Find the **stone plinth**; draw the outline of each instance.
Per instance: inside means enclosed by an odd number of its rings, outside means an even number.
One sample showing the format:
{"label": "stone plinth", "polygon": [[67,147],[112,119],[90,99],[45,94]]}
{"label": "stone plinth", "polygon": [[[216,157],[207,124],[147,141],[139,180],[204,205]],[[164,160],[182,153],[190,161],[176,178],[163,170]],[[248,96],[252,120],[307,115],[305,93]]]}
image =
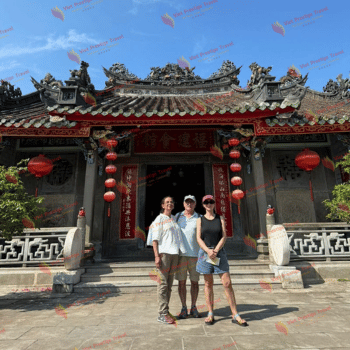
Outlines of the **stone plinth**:
{"label": "stone plinth", "polygon": [[69,271],[64,271],[56,273],[53,277],[53,292],[58,293],[69,293],[73,292],[73,286],[76,284],[80,282],[80,278],[81,274],[85,272],[85,269],[77,269],[79,270]]}
{"label": "stone plinth", "polygon": [[282,283],[282,288],[287,289],[300,289],[304,288],[301,271],[297,270],[295,266],[284,266],[270,265],[270,269],[275,273],[275,280],[277,281],[281,281]]}

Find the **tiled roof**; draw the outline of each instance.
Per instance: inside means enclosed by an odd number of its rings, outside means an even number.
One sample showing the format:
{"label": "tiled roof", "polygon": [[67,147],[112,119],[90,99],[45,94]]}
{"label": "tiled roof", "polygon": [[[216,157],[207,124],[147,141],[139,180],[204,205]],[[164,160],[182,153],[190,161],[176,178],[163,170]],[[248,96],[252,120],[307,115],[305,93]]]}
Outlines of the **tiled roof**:
{"label": "tiled roof", "polygon": [[300,104],[300,108],[296,112],[295,117],[288,120],[279,120],[276,118],[269,118],[265,119],[267,125],[271,127],[278,125],[283,126],[287,125],[291,126],[318,125],[324,125],[343,124],[346,122],[350,121],[350,99],[335,99],[331,97],[326,93],[322,93],[309,89]]}
{"label": "tiled roof", "polygon": [[20,104],[11,106],[6,109],[0,109],[0,127],[14,127],[31,128],[29,127],[38,128],[43,127],[48,128],[52,127],[65,128],[70,128],[75,126],[78,123],[76,122],[67,121],[65,117],[50,116],[43,102],[41,102],[40,97],[38,92],[34,92],[31,97],[32,102],[27,104]]}
{"label": "tiled roof", "polygon": [[265,109],[274,110],[278,108],[284,109],[288,107],[298,108],[299,103],[292,103],[282,105],[279,103],[258,103],[253,100],[252,96],[248,97],[243,93],[230,91],[211,94],[200,94],[191,96],[171,95],[163,95],[154,96],[133,94],[117,94],[104,97],[103,101],[95,106],[79,106],[71,108],[67,106],[63,107],[58,104],[47,108],[48,111],[55,111],[60,114],[65,112],[69,114],[83,115],[88,114],[99,117],[109,115],[115,117],[121,116],[128,117],[132,114],[139,118],[143,115],[149,117],[156,115],[161,117],[165,115],[173,116],[176,115],[185,116],[186,114],[191,116],[208,114],[213,115],[217,113],[221,114],[228,113],[233,114],[238,112],[242,114],[248,112],[252,113],[258,110],[264,111]]}

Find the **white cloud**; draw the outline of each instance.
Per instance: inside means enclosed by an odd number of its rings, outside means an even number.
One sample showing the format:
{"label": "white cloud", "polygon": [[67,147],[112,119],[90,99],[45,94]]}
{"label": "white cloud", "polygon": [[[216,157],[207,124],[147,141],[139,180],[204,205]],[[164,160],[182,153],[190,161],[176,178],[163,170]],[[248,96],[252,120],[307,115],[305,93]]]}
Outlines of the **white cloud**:
{"label": "white cloud", "polygon": [[82,43],[86,43],[97,44],[101,41],[99,41],[90,37],[85,33],[79,34],[74,30],[69,30],[68,35],[62,35],[56,38],[54,34],[49,34],[45,37],[35,37],[35,41],[45,41],[45,42],[35,47],[31,41],[25,45],[17,46],[10,44],[2,48],[0,52],[0,58],[7,58],[25,55],[32,55],[40,52],[47,51],[55,51],[61,49],[71,49],[73,44]]}
{"label": "white cloud", "polygon": [[15,67],[20,66],[20,65],[21,64],[16,61],[12,61],[12,62],[5,64],[0,65],[0,72],[4,71],[9,70]]}

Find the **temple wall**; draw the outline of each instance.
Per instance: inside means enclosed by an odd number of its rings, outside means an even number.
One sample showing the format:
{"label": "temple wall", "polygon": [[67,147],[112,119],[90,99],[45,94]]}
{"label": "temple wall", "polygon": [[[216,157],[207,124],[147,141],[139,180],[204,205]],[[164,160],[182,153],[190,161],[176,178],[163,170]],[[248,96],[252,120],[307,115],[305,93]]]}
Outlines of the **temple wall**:
{"label": "temple wall", "polygon": [[38,185],[38,196],[46,198],[41,205],[47,209],[42,218],[42,227],[69,227],[76,226],[78,212],[83,202],[83,189],[85,170],[85,161],[83,155],[79,152],[60,151],[58,148],[54,150],[44,150],[39,152],[35,151],[29,152],[17,151],[14,158],[16,163],[25,158],[32,158],[41,154],[45,154],[49,159],[62,158],[54,162],[54,168],[50,174],[38,180],[31,173],[22,174],[21,178],[29,195],[35,195],[36,186]]}

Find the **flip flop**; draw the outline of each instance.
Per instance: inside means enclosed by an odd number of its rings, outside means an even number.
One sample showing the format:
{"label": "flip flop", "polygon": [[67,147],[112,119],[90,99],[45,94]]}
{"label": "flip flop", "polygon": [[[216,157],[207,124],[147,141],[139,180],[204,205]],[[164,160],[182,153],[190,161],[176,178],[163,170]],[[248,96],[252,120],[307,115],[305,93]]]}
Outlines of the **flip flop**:
{"label": "flip flop", "polygon": [[241,322],[235,319],[238,317],[239,317],[241,316],[237,313],[232,320],[232,323],[236,324],[240,326],[246,327],[248,326],[247,322]]}
{"label": "flip flop", "polygon": [[205,321],[205,324],[209,325],[213,325],[215,321],[214,317],[212,312],[208,312],[208,316],[206,317],[212,316],[212,320],[210,321]]}

